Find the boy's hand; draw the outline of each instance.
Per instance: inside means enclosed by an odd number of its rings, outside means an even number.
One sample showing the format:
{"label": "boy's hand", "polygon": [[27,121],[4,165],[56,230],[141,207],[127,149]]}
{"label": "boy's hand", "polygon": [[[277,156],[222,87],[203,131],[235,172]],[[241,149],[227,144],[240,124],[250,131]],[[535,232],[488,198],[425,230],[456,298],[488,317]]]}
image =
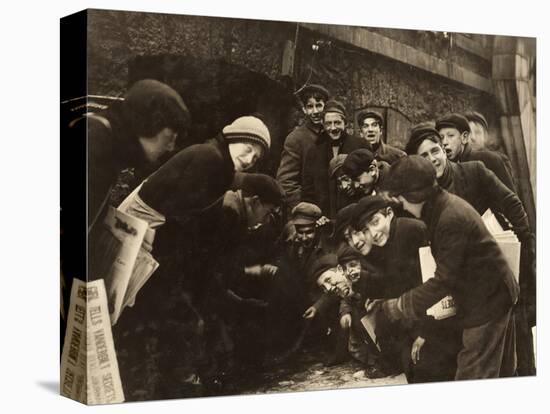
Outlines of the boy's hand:
{"label": "boy's hand", "polygon": [[413,363],[415,364],[419,361],[420,357],[420,351],[423,346],[424,345],[426,340],[420,336],[415,339],[415,340],[412,345],[411,352],[411,358]]}
{"label": "boy's hand", "polygon": [[316,316],[317,312],[317,310],[315,307],[311,306],[304,312],[305,313],[301,316],[304,318],[307,319],[312,319]]}

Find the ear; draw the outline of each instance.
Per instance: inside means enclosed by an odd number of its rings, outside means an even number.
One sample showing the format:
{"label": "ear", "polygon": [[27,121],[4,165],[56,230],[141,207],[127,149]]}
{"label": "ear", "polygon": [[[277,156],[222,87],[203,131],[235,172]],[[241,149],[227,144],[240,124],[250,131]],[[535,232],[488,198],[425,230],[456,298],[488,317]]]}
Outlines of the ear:
{"label": "ear", "polygon": [[304,107],[303,103],[301,107],[304,114],[307,115],[305,105]]}
{"label": "ear", "polygon": [[470,132],[466,131],[464,131],[461,135],[461,143],[465,145],[466,144],[470,141],[469,140]]}
{"label": "ear", "polygon": [[343,265],[338,264],[336,268],[338,272],[339,272],[343,273],[344,271],[343,267],[341,266]]}
{"label": "ear", "polygon": [[394,212],[392,208],[391,207],[387,207],[387,211],[386,209],[387,215],[388,217],[393,218],[394,214]]}

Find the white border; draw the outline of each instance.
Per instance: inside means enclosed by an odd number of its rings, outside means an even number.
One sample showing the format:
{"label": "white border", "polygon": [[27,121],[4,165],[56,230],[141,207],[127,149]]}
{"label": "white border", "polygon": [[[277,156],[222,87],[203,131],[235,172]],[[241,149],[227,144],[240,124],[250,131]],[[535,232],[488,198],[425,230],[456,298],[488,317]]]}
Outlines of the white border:
{"label": "white border", "polygon": [[[526,0],[520,2],[465,0],[450,2],[392,0],[375,2],[343,0],[329,2],[289,0],[266,2],[243,0],[217,2],[210,0],[192,1],[98,1],[32,2],[20,1],[5,2],[1,16],[2,45],[0,49],[3,87],[0,96],[2,119],[0,177],[2,254],[0,299],[2,328],[0,341],[2,361],[0,372],[3,412],[82,412],[86,408],[59,396],[51,389],[58,377],[58,261],[59,139],[58,135],[59,69],[59,18],[87,7],[298,21],[350,24],[357,25],[535,36],[538,40],[538,143],[539,165],[538,212],[547,211],[546,183],[542,178],[548,172],[541,155],[547,153],[548,124],[542,117],[549,96],[543,67],[548,55],[548,23],[545,19],[544,1]],[[345,410],[387,413],[402,412],[463,412],[519,413],[525,410],[542,411],[548,390],[548,343],[545,333],[547,307],[543,298],[548,297],[547,282],[539,284],[538,334],[539,344],[539,373],[537,378],[391,387],[324,392],[314,392],[264,396],[218,398],[138,403],[99,408],[104,412],[236,412],[341,412]],[[543,215],[539,214],[538,222],[539,282],[544,279],[547,261],[543,254],[546,225]]]}

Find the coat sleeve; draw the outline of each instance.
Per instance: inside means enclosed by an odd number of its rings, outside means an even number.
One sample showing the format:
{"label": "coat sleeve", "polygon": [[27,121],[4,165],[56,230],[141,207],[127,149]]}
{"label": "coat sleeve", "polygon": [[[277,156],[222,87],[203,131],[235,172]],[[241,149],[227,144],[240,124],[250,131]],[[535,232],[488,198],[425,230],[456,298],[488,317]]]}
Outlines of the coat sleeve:
{"label": "coat sleeve", "polygon": [[403,312],[406,318],[416,320],[424,317],[427,309],[444,297],[453,289],[460,274],[462,262],[466,252],[468,240],[467,229],[452,220],[448,222],[440,224],[436,230],[432,247],[432,251],[436,264],[435,276],[417,287],[405,293],[401,297],[401,301],[403,308]]}
{"label": "coat sleeve", "polygon": [[286,139],[282,153],[279,167],[277,173],[277,180],[285,191],[290,209],[300,202],[302,190],[302,166],[303,158],[302,149],[295,133],[291,133]]}
{"label": "coat sleeve", "polygon": [[481,184],[481,188],[484,188],[487,192],[487,197],[491,210],[502,214],[512,224],[517,235],[520,240],[527,240],[530,236],[530,228],[527,215],[525,211],[522,203],[517,195],[511,190],[490,170],[479,164],[478,173],[478,180]]}

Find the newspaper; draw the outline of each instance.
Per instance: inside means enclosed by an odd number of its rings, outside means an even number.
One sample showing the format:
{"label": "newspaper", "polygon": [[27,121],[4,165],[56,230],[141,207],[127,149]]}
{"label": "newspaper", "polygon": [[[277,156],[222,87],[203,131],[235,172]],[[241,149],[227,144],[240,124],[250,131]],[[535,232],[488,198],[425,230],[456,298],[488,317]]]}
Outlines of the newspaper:
{"label": "newspaper", "polygon": [[155,260],[149,251],[142,247],[141,247],[137,256],[131,278],[130,278],[122,306],[122,310],[127,306],[132,307],[135,303],[135,299],[138,292],[149,279],[158,267],[159,263]]}
{"label": "newspaper", "polygon": [[112,335],[110,319],[108,310],[106,289],[102,279],[87,283],[74,278],[71,292],[67,326],[61,360],[61,394],[70,398],[86,404],[106,404],[124,402],[124,397]]}
{"label": "newspaper", "polygon": [[[442,299],[427,310],[426,314],[433,317],[437,320],[445,319],[456,315],[457,309],[452,295],[448,295]],[[419,248],[419,254],[423,283],[435,276],[436,264],[429,246]]]}
{"label": "newspaper", "polygon": [[491,234],[495,239],[501,250],[509,266],[512,271],[517,282],[519,283],[520,260],[521,252],[521,245],[515,233],[511,230],[504,231],[502,227],[490,209],[488,209],[482,216],[482,220]]}
{"label": "newspaper", "polygon": [[370,312],[361,318],[361,322],[368,334],[372,341],[375,345],[380,352],[382,350],[381,349],[377,341],[377,337],[375,333],[376,325],[376,312]]}
{"label": "newspaper", "polygon": [[[139,253],[149,226],[145,221],[127,214],[110,206],[105,218],[99,239],[94,241],[93,249],[102,253],[90,254],[90,279],[104,278],[112,324],[116,323],[126,302],[128,286],[131,286],[135,296],[135,282],[130,283]],[[142,284],[139,280],[137,284]]]}

